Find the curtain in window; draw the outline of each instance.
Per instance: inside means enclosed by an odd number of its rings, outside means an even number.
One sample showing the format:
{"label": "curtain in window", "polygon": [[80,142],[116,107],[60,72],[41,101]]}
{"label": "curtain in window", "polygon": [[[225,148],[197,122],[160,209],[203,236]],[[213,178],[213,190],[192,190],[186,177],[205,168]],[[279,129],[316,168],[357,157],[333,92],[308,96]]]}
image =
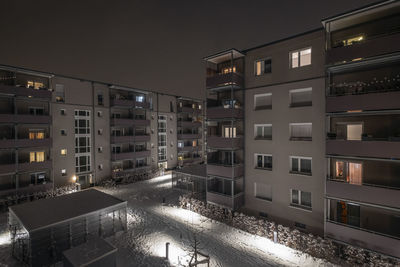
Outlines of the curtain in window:
{"label": "curtain in window", "polygon": [[298,62],[299,52],[294,52],[292,53],[291,54],[291,67],[294,68],[298,67]]}
{"label": "curtain in window", "polygon": [[35,162],[35,152],[30,152],[30,163],[33,162]]}
{"label": "curtain in window", "polygon": [[291,126],[291,137],[300,138],[306,138],[304,137],[311,138],[312,136],[312,124],[294,124],[292,125]]}
{"label": "curtain in window", "polygon": [[43,152],[36,152],[36,161],[39,162],[43,162],[45,160],[44,157],[45,153]]}
{"label": "curtain in window", "polygon": [[356,163],[349,163],[349,170],[348,174],[347,181],[352,184],[361,185],[362,183],[362,164]]}
{"label": "curtain in window", "polygon": [[311,48],[300,51],[300,66],[310,65],[311,63],[311,49],[309,49]]}

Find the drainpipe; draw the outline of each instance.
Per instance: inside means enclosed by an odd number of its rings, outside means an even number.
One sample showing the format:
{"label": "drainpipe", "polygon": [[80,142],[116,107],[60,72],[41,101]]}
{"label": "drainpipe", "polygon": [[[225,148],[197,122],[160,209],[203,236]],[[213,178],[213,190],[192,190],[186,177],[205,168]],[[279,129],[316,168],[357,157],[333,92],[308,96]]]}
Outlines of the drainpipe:
{"label": "drainpipe", "polygon": [[95,138],[96,134],[95,127],[95,120],[96,116],[95,111],[95,91],[94,82],[91,82],[92,90],[92,112],[93,116],[92,121],[92,128],[93,138],[92,145],[93,157],[94,168],[93,173],[93,182],[95,186],[96,184],[97,177],[96,173],[97,171],[96,156],[96,148],[95,143],[96,145]]}

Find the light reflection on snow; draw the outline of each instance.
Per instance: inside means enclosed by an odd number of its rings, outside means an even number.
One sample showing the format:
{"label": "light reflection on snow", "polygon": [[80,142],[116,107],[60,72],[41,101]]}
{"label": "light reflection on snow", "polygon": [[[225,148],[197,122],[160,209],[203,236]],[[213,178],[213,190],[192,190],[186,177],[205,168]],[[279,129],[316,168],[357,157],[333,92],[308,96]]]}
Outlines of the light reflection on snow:
{"label": "light reflection on snow", "polygon": [[5,232],[1,234],[0,235],[0,245],[4,245],[9,244],[11,243],[10,234],[9,232]]}

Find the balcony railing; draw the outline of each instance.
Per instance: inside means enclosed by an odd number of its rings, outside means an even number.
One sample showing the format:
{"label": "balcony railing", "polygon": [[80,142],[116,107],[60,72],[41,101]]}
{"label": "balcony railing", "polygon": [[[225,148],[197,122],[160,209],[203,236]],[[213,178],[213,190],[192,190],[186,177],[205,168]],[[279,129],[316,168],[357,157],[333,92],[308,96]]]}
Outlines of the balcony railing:
{"label": "balcony railing", "polygon": [[118,153],[112,153],[111,158],[113,160],[120,160],[129,159],[142,158],[151,156],[151,151],[149,150],[144,150],[140,151],[126,151]]}
{"label": "balcony railing", "polygon": [[337,155],[355,156],[377,158],[400,158],[400,142],[378,141],[364,141],[342,140],[326,140],[326,154]]}
{"label": "balcony railing", "polygon": [[140,102],[133,99],[111,99],[111,106],[131,107],[142,108],[146,109],[150,108],[150,103],[146,102]]}
{"label": "balcony railing", "polygon": [[8,85],[0,84],[0,92],[5,94],[9,94],[19,96],[31,97],[36,98],[40,98],[51,99],[52,93],[49,89],[45,88],[37,89]]}
{"label": "balcony railing", "polygon": [[111,143],[115,144],[120,143],[140,142],[146,142],[150,141],[150,135],[127,135],[125,136],[111,136]]}
{"label": "balcony railing", "polygon": [[359,58],[366,58],[396,52],[398,51],[398,43],[400,43],[400,32],[393,32],[395,33],[384,35],[380,35],[352,45],[345,46],[333,48],[327,51],[326,58],[328,63],[334,63],[348,61]]}
{"label": "balcony railing", "polygon": [[234,138],[229,138],[217,136],[208,136],[207,139],[207,146],[213,148],[232,149],[238,148],[242,148],[243,146],[243,138],[242,136],[238,136]]}
{"label": "balcony railing", "polygon": [[239,193],[233,196],[222,194],[217,192],[207,191],[206,195],[207,201],[208,203],[224,207],[230,209],[235,210],[242,206],[243,205],[244,197],[243,193]]}
{"label": "balcony railing", "polygon": [[45,139],[4,139],[0,140],[0,148],[12,148],[17,147],[21,148],[28,147],[40,147],[47,146],[45,147],[51,146],[52,142],[50,137]]}
{"label": "balcony railing", "polygon": [[112,118],[111,121],[111,125],[114,126],[130,126],[134,125],[139,126],[150,126],[150,120],[144,119],[136,119],[133,117],[129,118]]}
{"label": "balcony railing", "polygon": [[222,90],[231,89],[231,86],[234,90],[239,89],[243,88],[243,76],[237,72],[233,72],[233,73],[220,74],[216,74],[212,76],[206,78],[206,87],[207,89]]}
{"label": "balcony railing", "polygon": [[222,106],[218,106],[220,107],[211,107],[207,109],[207,119],[214,119],[218,120],[229,119],[239,119],[243,118],[243,112],[242,108],[225,108]]}
{"label": "balcony railing", "polygon": [[16,114],[0,114],[0,123],[17,123],[38,124],[50,124],[51,122],[51,116],[47,115],[36,115]]}
{"label": "balcony railing", "polygon": [[224,164],[220,162],[210,161],[208,161],[207,166],[207,175],[212,175],[230,178],[233,178],[242,177],[244,172],[243,166],[242,164],[228,165]]}

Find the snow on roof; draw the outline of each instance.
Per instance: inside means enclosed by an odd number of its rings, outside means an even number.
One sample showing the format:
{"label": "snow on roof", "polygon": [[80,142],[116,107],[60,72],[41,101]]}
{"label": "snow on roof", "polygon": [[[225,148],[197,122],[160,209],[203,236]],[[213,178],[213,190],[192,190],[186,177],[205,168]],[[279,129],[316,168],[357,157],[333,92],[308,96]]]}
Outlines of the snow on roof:
{"label": "snow on roof", "polygon": [[25,228],[29,232],[52,225],[71,220],[77,217],[93,212],[121,204],[126,202],[108,194],[102,192],[95,189],[89,189],[53,198],[39,200],[18,205],[10,207],[10,212],[14,214]]}
{"label": "snow on roof", "polygon": [[80,245],[67,250],[62,253],[68,261],[72,266],[89,266],[90,263],[95,264],[99,260],[117,251],[117,248],[116,248],[104,239],[97,237],[93,237],[87,242]]}
{"label": "snow on roof", "polygon": [[192,165],[186,166],[181,169],[174,170],[176,171],[174,172],[186,174],[194,176],[204,177],[204,179],[207,175],[206,170],[206,165],[204,164],[196,164]]}

